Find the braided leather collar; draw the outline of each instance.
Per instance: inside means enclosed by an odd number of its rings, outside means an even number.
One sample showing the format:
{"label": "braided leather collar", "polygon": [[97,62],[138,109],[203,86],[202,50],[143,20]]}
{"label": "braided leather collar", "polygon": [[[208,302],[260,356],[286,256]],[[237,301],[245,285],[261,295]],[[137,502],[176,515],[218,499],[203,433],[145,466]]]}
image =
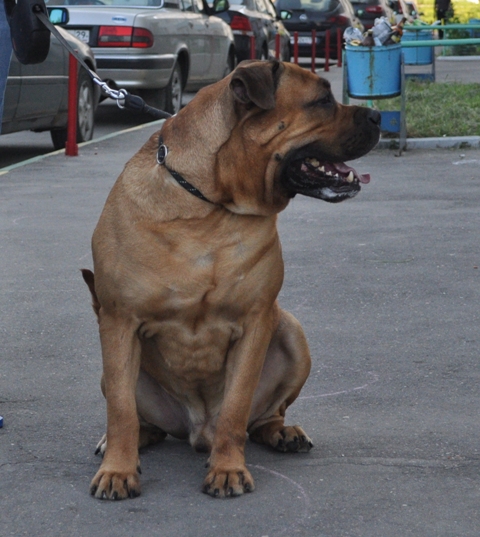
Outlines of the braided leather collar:
{"label": "braided leather collar", "polygon": [[157,154],[157,163],[164,166],[171,175],[178,183],[180,185],[189,192],[197,197],[202,200],[214,204],[210,200],[203,195],[199,190],[187,181],[177,172],[171,169],[167,166],[165,162],[168,152],[168,148],[163,142],[162,135],[159,138],[159,148]]}

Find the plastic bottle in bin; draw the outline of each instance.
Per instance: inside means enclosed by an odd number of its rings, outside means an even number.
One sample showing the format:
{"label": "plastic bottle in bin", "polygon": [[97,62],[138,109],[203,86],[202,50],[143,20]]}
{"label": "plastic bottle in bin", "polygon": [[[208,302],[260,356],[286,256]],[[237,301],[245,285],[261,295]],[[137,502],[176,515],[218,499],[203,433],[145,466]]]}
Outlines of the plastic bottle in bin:
{"label": "plastic bottle in bin", "polygon": [[392,28],[388,21],[386,17],[376,18],[372,30],[372,34],[374,42],[376,46],[381,46],[387,43],[392,34]]}
{"label": "plastic bottle in bin", "polygon": [[357,28],[351,27],[347,27],[344,32],[343,37],[346,43],[346,44],[350,45],[357,46],[361,44],[363,40],[363,36],[361,31]]}

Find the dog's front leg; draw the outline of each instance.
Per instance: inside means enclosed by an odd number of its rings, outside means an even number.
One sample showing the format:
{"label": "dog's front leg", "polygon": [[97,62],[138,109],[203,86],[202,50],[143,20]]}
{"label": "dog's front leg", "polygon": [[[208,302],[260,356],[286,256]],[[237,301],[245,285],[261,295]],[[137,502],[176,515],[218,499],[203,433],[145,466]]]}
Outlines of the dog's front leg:
{"label": "dog's front leg", "polygon": [[133,321],[106,314],[100,311],[99,326],[102,350],[105,394],[107,405],[107,446],[101,466],[91,483],[90,493],[97,498],[117,500],[140,495],[138,447],[139,427],[135,397],[135,392],[139,373],[140,359],[140,342],[136,333],[137,325]]}
{"label": "dog's front leg", "polygon": [[257,318],[246,326],[242,338],[238,340],[229,352],[227,359],[227,368],[224,398],[218,419],[209,464],[210,468],[203,485],[203,492],[215,497],[236,496],[255,490],[254,481],[246,467],[244,453],[248,420],[250,414],[253,396],[260,377],[267,349],[273,333],[273,318]]}

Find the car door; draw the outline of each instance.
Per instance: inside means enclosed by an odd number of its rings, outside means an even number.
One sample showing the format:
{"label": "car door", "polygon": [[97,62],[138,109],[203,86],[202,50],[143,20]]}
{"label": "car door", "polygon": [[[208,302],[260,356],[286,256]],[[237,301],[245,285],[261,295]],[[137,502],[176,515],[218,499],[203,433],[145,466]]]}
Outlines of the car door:
{"label": "car door", "polygon": [[3,118],[0,118],[4,124],[13,120],[16,112],[20,95],[21,82],[20,69],[20,64],[13,53],[11,60],[7,82],[5,93],[4,101]]}
{"label": "car door", "polygon": [[68,56],[63,47],[56,38],[52,36],[49,54],[43,63],[28,65],[20,64],[20,70],[21,82],[19,99],[14,120],[21,120],[29,118],[37,118],[54,117],[62,105],[65,106],[65,97],[68,85]]}
{"label": "car door", "polygon": [[225,74],[227,67],[230,47],[233,42],[233,36],[230,28],[228,24],[218,16],[210,15],[206,14],[201,0],[195,0],[198,7],[202,11],[202,15],[205,20],[207,35],[209,42],[209,54],[206,59],[206,72],[208,75],[208,82],[214,82],[220,80]]}
{"label": "car door", "polygon": [[208,78],[208,65],[210,61],[211,49],[211,45],[208,33],[207,18],[199,11],[197,0],[182,0],[184,14],[188,22],[188,42],[190,57],[189,83],[194,84],[202,82]]}
{"label": "car door", "polygon": [[266,39],[268,50],[268,57],[275,57],[275,37],[276,33],[275,22],[270,13],[264,0],[255,0],[256,9],[260,17],[264,35]]}

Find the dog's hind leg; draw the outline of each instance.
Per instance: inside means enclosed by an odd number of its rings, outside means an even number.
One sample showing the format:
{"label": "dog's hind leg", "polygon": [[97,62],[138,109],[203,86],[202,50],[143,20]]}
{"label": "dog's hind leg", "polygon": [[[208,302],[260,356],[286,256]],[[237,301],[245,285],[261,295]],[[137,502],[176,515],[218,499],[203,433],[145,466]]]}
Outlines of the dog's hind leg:
{"label": "dog's hind leg", "polygon": [[249,436],[252,441],[268,445],[279,451],[288,452],[309,451],[313,445],[311,440],[299,425],[285,426],[284,421],[286,410],[298,396],[310,372],[311,362],[308,346],[302,327],[293,315],[281,309],[279,324],[270,344],[266,357],[261,377],[254,396],[248,430]]}
{"label": "dog's hind leg", "polygon": [[[167,433],[155,426],[142,421],[140,417],[139,445],[138,446],[139,450],[150,445],[156,444],[162,441],[167,437]],[[105,433],[99,442],[96,447],[95,455],[99,454],[103,457],[106,450],[107,444],[107,437]]]}

